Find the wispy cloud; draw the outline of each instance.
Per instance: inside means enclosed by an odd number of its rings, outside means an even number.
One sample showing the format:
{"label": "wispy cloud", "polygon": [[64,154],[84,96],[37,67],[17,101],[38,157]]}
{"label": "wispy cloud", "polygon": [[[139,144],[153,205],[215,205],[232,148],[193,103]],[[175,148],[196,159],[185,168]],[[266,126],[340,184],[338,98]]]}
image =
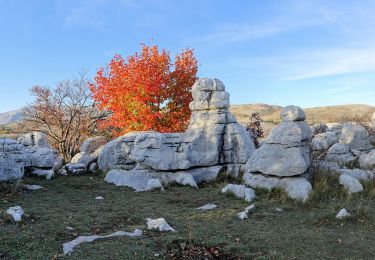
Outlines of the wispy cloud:
{"label": "wispy cloud", "polygon": [[139,4],[133,0],[87,0],[65,1],[62,0],[58,2],[57,9],[64,14],[64,22],[66,26],[75,26],[88,27],[99,30],[103,30],[108,24],[109,19],[111,14],[105,12],[106,8],[111,6],[117,8],[126,8],[139,7]]}

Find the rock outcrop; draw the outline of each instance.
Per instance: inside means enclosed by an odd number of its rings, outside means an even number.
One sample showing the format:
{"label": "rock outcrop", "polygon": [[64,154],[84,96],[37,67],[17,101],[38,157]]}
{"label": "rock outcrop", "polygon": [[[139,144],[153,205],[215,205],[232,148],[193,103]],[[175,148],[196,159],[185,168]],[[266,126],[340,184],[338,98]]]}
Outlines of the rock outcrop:
{"label": "rock outcrop", "polygon": [[76,154],[71,160],[72,161],[63,168],[70,174],[78,174],[86,172],[95,172],[98,168],[97,161],[100,154],[104,146],[108,142],[104,136],[97,136],[86,139],[83,143],[80,148],[80,153]]}
{"label": "rock outcrop", "polygon": [[233,176],[238,176],[255,149],[253,142],[246,133],[245,129],[239,124],[229,111],[229,96],[222,82],[216,79],[199,79],[192,87],[193,101],[189,104],[192,112],[188,129],[182,133],[135,132],[124,135],[110,142],[103,147],[98,159],[98,164],[100,169],[107,172],[114,169],[121,169],[125,175],[131,172],[132,175],[149,173],[153,179],[158,175],[162,176],[169,173],[179,173],[184,172],[191,175],[197,183],[214,179],[221,173],[226,173]]}
{"label": "rock outcrop", "polygon": [[268,188],[266,189],[280,188],[286,191],[290,197],[300,200],[305,201],[312,189],[311,185],[303,176],[307,174],[311,165],[310,150],[310,142],[312,137],[312,133],[310,128],[305,121],[305,116],[304,112],[301,108],[294,106],[287,106],[280,113],[282,122],[273,129],[269,137],[265,140],[263,145],[259,149],[255,151],[246,164],[246,172],[244,176],[245,184],[254,188]]}
{"label": "rock outcrop", "polygon": [[22,136],[16,141],[16,140],[4,138],[0,139],[0,181],[14,181],[22,178],[26,172],[36,175],[45,177],[49,179],[52,177],[60,161],[56,150],[55,150],[49,146],[47,137],[45,134],[38,132],[32,132],[34,133],[29,133]]}
{"label": "rock outcrop", "polygon": [[15,181],[22,178],[24,175],[24,146],[20,144],[15,140],[3,138],[4,139],[0,139],[0,182],[11,181]]}

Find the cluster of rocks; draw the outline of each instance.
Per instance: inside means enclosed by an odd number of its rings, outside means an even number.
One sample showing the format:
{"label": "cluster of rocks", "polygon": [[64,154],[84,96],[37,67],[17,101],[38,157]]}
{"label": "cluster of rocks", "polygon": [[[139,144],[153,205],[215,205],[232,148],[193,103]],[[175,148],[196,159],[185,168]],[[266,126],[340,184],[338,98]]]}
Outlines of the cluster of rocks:
{"label": "cluster of rocks", "polygon": [[288,195],[292,198],[303,201],[307,200],[312,188],[309,182],[309,171],[311,163],[310,152],[310,143],[312,136],[311,130],[305,121],[305,113],[301,108],[294,106],[290,106],[283,108],[280,114],[282,122],[273,129],[268,138],[264,140],[262,146],[253,153],[246,165],[246,172],[243,177],[245,184],[253,188],[264,188],[270,190],[276,188],[280,188],[286,191]]}
{"label": "cluster of rocks", "polygon": [[[321,131],[314,136],[311,143],[316,165],[322,171],[326,173],[335,174],[340,176],[340,183],[352,193],[363,191],[362,185],[356,180],[369,180],[375,178],[375,150],[372,144],[373,141],[366,128],[357,123],[350,122],[344,123],[336,123],[324,125],[320,124]],[[375,119],[372,123],[373,127],[375,124]],[[316,125],[311,128],[315,129]],[[342,174],[346,176],[341,177]]]}
{"label": "cluster of rocks", "polygon": [[70,163],[66,164],[63,169],[62,175],[71,174],[79,174],[89,172],[95,173],[98,168],[98,164],[97,163],[99,155],[103,148],[103,146],[108,142],[104,136],[97,136],[95,137],[89,138],[84,141],[80,148],[80,152],[73,157]]}
{"label": "cluster of rocks", "polygon": [[0,138],[0,181],[14,181],[22,178],[26,172],[40,176],[43,176],[49,179],[53,176],[55,172],[63,166],[63,159],[58,154],[56,150],[49,145],[47,136],[43,133],[39,132],[34,132],[23,135],[16,140],[5,138]]}
{"label": "cluster of rocks", "polygon": [[175,183],[185,184],[195,187],[200,183],[214,180],[219,174],[223,173],[233,176],[238,176],[244,169],[247,161],[255,150],[254,143],[247,134],[243,126],[239,124],[229,111],[229,96],[222,82],[216,79],[199,79],[192,87],[193,101],[189,104],[192,112],[189,126],[186,132],[178,133],[138,132],[126,134],[106,144],[99,155],[98,162],[99,169],[107,173],[105,180],[116,185],[132,187],[137,190],[145,190],[149,183],[150,179],[159,179],[162,184]]}

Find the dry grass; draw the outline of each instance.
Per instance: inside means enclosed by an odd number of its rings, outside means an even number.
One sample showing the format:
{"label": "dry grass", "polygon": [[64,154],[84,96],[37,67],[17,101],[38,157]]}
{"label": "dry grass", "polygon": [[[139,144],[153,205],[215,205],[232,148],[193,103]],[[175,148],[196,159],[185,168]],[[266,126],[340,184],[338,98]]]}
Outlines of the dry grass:
{"label": "dry grass", "polygon": [[[310,108],[304,109],[307,118],[307,122],[311,125],[317,123],[331,123],[348,121],[352,121],[357,118],[362,118],[370,120],[375,111],[375,107],[367,105],[357,104],[359,105],[349,105],[329,106]],[[267,135],[276,124],[280,122],[279,114],[282,108],[283,107],[264,104],[244,104],[242,105],[231,105],[230,110],[236,117],[239,123],[246,125],[249,119],[249,115],[254,112],[259,112],[263,121],[262,126],[266,134]]]}

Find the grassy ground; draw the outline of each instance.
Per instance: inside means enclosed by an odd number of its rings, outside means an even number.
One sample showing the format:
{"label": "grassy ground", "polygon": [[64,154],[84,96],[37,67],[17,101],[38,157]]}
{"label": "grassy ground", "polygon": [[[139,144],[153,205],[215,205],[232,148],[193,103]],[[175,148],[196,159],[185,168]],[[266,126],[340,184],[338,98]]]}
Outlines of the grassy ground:
{"label": "grassy ground", "polygon": [[[0,213],[0,258],[11,259],[50,259],[62,254],[62,244],[73,239],[79,235],[108,234],[118,230],[132,231],[136,228],[140,228],[145,232],[141,238],[113,238],[80,245],[71,256],[57,258],[81,259],[176,259],[179,251],[191,245],[225,251],[218,254],[224,259],[229,259],[231,255],[243,259],[375,259],[375,253],[375,213],[374,184],[366,184],[367,191],[361,196],[348,197],[338,186],[336,180],[324,177],[315,182],[316,190],[313,194],[311,201],[304,205],[289,200],[279,191],[268,192],[257,191],[256,207],[249,219],[241,221],[234,215],[245,208],[248,204],[232,197],[219,194],[226,181],[204,186],[198,189],[173,186],[164,191],[136,193],[127,188],[117,187],[104,183],[103,176],[85,175],[81,176],[61,177],[49,181],[32,178],[27,178],[22,182],[43,185],[45,190],[27,191],[18,187],[2,185],[0,208],[4,210],[11,206],[18,205],[22,206],[27,216],[21,224],[14,224],[4,213]],[[178,231],[174,233],[162,233],[146,230],[145,224],[148,217],[156,218],[163,217]],[[334,216],[343,206],[353,213],[353,217],[344,221],[335,220]],[[217,204],[218,208],[211,211],[202,212],[194,209],[209,202]],[[95,200],[95,196],[104,196],[104,201]],[[66,231],[67,226],[73,227],[75,231]],[[282,208],[283,212],[278,212],[275,208]]]}

